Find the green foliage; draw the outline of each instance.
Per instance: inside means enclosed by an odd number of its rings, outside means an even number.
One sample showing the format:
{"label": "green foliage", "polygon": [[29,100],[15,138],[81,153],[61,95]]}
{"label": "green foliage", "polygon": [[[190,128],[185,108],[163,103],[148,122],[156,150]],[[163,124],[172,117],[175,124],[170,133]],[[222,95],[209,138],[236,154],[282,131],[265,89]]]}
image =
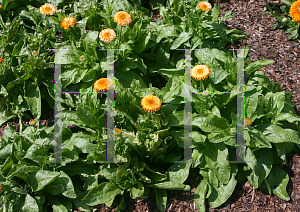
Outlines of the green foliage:
{"label": "green foliage", "polygon": [[[235,29],[228,30],[222,23],[234,15],[228,11],[220,18],[220,6],[216,5],[210,10],[203,12],[197,6],[198,1],[162,0],[151,0],[149,7],[158,9],[163,18],[150,22],[150,11],[142,6],[140,0],[126,1],[105,0],[100,2],[92,0],[61,1],[56,0],[48,2],[56,6],[57,12],[50,16],[40,13],[39,8],[44,1],[20,1],[19,5],[14,1],[3,1],[0,19],[1,32],[0,97],[0,126],[14,118],[19,118],[20,130],[15,133],[15,127],[8,123],[0,142],[0,209],[4,211],[46,211],[49,204],[53,211],[70,211],[74,208],[83,211],[93,211],[96,205],[104,203],[110,207],[118,195],[122,196],[118,211],[126,211],[126,198],[145,199],[154,191],[158,210],[165,211],[167,204],[167,190],[190,190],[192,186],[185,184],[191,167],[199,169],[199,173],[203,178],[195,190],[195,204],[200,211],[206,211],[206,200],[212,208],[220,207],[232,194],[238,181],[247,180],[256,188],[267,188],[269,192],[286,201],[290,199],[286,189],[289,178],[288,174],[276,165],[286,164],[286,156],[300,148],[300,119],[295,113],[290,94],[281,90],[279,85],[270,81],[259,69],[275,62],[267,59],[249,63],[248,48],[243,49],[245,81],[244,89],[245,117],[253,120],[251,125],[245,125],[245,162],[239,165],[229,162],[236,160],[236,138],[237,116],[236,112],[238,56],[226,48],[228,42],[247,38],[242,32]],[[39,121],[42,114],[42,98],[54,109],[54,97],[53,70],[57,67],[61,68],[62,91],[75,91],[81,94],[66,93],[61,95],[62,115],[61,122],[51,127],[43,127]],[[94,83],[101,78],[107,78],[107,71],[114,67],[114,125],[109,127],[107,120],[108,101],[105,88],[102,94],[96,93]],[[192,49],[192,66],[207,65],[211,72],[208,78],[198,81],[193,78],[190,85],[186,85],[185,51],[179,49]],[[147,112],[140,101],[147,95],[155,95],[163,103],[157,111]],[[192,92],[191,111],[191,135],[186,134],[185,101],[187,89]],[[127,27],[119,26],[114,20],[114,14],[119,11],[125,11],[131,15],[132,21]],[[110,43],[99,40],[99,33],[107,27],[116,31],[116,36]],[[53,163],[57,158],[57,135],[53,131],[61,126],[62,149],[61,154],[62,163]],[[114,160],[122,163],[106,163],[109,137],[114,139]],[[76,25],[65,30],[59,24],[67,16],[75,17]],[[193,163],[185,160],[184,155],[189,135]],[[37,126],[23,126],[23,118],[37,120]],[[78,132],[71,132],[68,125],[75,125],[79,128]],[[114,49],[114,58],[108,58],[108,49]],[[55,54],[51,53],[51,48],[56,48]],[[116,131],[111,132],[112,126]]]}

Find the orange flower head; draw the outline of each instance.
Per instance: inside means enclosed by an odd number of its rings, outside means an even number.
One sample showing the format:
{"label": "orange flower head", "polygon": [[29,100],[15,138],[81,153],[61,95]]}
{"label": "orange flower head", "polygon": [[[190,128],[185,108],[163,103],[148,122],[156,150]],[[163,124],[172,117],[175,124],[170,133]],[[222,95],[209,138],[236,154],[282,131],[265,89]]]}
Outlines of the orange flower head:
{"label": "orange flower head", "polygon": [[80,56],[80,61],[84,61],[85,57],[84,56]]}
{"label": "orange flower head", "polygon": [[67,29],[71,26],[72,27],[74,27],[76,22],[74,17],[68,16],[70,17],[66,17],[62,20],[61,24],[61,28],[66,29]]}
{"label": "orange flower head", "polygon": [[33,51],[32,54],[32,55],[37,56],[38,54],[38,52],[37,51]]}
{"label": "orange flower head", "polygon": [[113,83],[110,79],[110,81],[106,78],[102,78],[98,80],[94,83],[94,88],[98,91],[105,91],[113,86],[114,82]]}
{"label": "orange flower head", "polygon": [[2,63],[2,58],[0,58],[0,63]]}
{"label": "orange flower head", "polygon": [[55,6],[48,3],[46,3],[40,7],[40,12],[43,14],[47,15],[51,15],[55,14],[56,10]]}
{"label": "orange flower head", "polygon": [[2,9],[2,5],[0,5],[0,9]]}
{"label": "orange flower head", "polygon": [[121,129],[117,128],[114,129],[116,134],[121,134],[122,133]]}
{"label": "orange flower head", "polygon": [[36,121],[33,119],[29,121],[29,124],[32,125],[30,126],[35,125]]}
{"label": "orange flower head", "polygon": [[252,120],[250,118],[246,118],[246,120],[245,120],[248,125],[251,125],[252,124]]}
{"label": "orange flower head", "polygon": [[114,17],[114,21],[118,24],[116,25],[124,26],[128,26],[132,21],[131,15],[126,12],[122,11],[118,11],[120,12],[115,13]]}
{"label": "orange flower head", "polygon": [[141,104],[144,110],[149,112],[156,111],[160,110],[161,108],[161,100],[157,97],[153,95],[148,95],[142,98],[144,99],[141,100]]}
{"label": "orange flower head", "polygon": [[292,15],[292,19],[298,22],[300,22],[300,1],[298,1],[300,0],[296,1],[291,5],[289,13],[291,17]]}
{"label": "orange flower head", "polygon": [[211,72],[211,71],[207,65],[198,65],[193,68],[192,67],[191,74],[192,78],[195,78],[193,79],[198,80],[207,79]]}
{"label": "orange flower head", "polygon": [[114,30],[107,28],[109,29],[105,29],[103,30],[99,33],[99,37],[102,41],[107,42],[111,42],[116,36],[116,34]]}
{"label": "orange flower head", "polygon": [[197,6],[203,11],[207,11],[211,9],[212,8],[210,3],[208,2],[200,1],[202,2],[199,2]]}

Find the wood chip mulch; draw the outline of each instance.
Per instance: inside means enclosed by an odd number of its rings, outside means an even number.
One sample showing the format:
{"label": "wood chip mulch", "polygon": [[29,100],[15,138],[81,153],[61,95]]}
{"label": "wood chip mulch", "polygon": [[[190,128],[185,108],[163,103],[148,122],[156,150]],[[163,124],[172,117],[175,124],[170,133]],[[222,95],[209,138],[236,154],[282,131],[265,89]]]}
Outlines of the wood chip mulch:
{"label": "wood chip mulch", "polygon": [[[275,61],[274,64],[259,69],[272,81],[280,84],[282,89],[291,93],[291,98],[296,105],[295,108],[296,113],[300,116],[300,90],[299,86],[300,78],[300,40],[288,41],[288,36],[283,29],[275,29],[271,26],[277,19],[271,15],[264,14],[267,9],[264,0],[214,0],[216,1],[209,1],[213,4],[220,4],[221,10],[221,15],[228,11],[232,11],[235,15],[233,18],[226,21],[225,26],[230,29],[237,29],[242,31],[248,36],[247,40],[236,41],[230,48],[239,48],[249,46],[251,50],[248,55],[251,57],[251,62],[258,60],[271,59]],[[207,211],[214,212],[231,212],[235,211],[244,212],[250,212],[261,211],[265,212],[282,211],[293,212],[300,211],[300,158],[299,154],[292,154],[287,156],[287,165],[279,166],[288,172],[290,180],[286,190],[291,197],[291,201],[287,202],[274,195],[270,196],[266,190],[253,189],[249,182],[238,183],[233,194],[223,205],[216,209],[210,208],[207,202]],[[200,211],[195,207],[194,200],[194,192],[201,180],[199,173],[199,169],[191,169],[189,177],[185,183],[190,185],[192,190],[188,192],[180,191],[167,191],[168,195],[167,212],[181,212]],[[158,212],[156,205],[155,195],[152,190],[149,199],[141,201],[136,201],[130,198],[126,202],[126,212]],[[47,104],[42,104],[43,108],[43,115],[39,121],[46,126],[52,126],[54,121],[53,114],[53,110],[48,108]],[[111,208],[103,204],[97,206],[98,212],[113,212],[117,210],[120,197],[118,194]],[[275,10],[280,12],[279,6],[283,4],[278,0],[269,0],[270,5]],[[153,22],[158,18],[162,18],[155,10],[151,19]],[[19,131],[19,125],[17,119],[9,122],[11,124],[17,126],[16,131]],[[0,136],[2,136],[6,125],[0,127]],[[24,119],[25,126],[29,120]]]}

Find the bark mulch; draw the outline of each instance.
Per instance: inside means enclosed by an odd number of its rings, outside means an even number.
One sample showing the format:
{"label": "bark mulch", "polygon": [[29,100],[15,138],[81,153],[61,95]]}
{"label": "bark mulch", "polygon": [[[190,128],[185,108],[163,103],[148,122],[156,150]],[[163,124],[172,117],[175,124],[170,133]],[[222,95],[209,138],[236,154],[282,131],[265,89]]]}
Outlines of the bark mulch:
{"label": "bark mulch", "polygon": [[[214,1],[209,1],[213,4],[220,4],[221,10],[221,15],[228,11],[232,11],[236,16],[226,21],[225,26],[230,29],[237,29],[242,31],[248,36],[248,40],[239,40],[228,47],[237,49],[248,45],[251,49],[248,54],[251,58],[251,62],[258,60],[269,59],[275,60],[274,64],[259,69],[272,81],[280,84],[282,89],[291,93],[291,98],[296,105],[295,108],[296,113],[300,116],[300,90],[299,86],[300,78],[300,55],[299,50],[300,44],[300,40],[290,41],[287,40],[288,36],[283,29],[275,29],[271,26],[277,19],[271,15],[263,14],[267,9],[264,0],[216,0]],[[270,196],[266,190],[253,189],[249,182],[238,183],[233,194],[223,205],[216,209],[211,209],[207,203],[207,211],[214,212],[251,211],[265,211],[263,212],[284,211],[291,212],[300,211],[300,156],[297,154],[292,154],[287,156],[287,163],[283,166],[279,166],[288,172],[290,179],[287,189],[288,194],[292,197],[288,203],[274,195]],[[200,211],[195,207],[194,200],[194,195],[195,189],[202,179],[199,173],[199,169],[191,169],[189,177],[185,183],[190,185],[192,190],[187,192],[181,191],[167,191],[168,195],[167,212],[181,212]],[[148,200],[136,201],[129,197],[126,203],[126,212],[157,212],[155,196],[154,192],[152,191]],[[46,126],[52,126],[54,122],[53,110],[51,110],[46,102],[42,105],[43,115],[39,121]],[[118,194],[111,208],[104,204],[98,205],[97,208],[99,212],[113,212],[117,210],[120,197]],[[279,6],[283,4],[278,0],[269,0],[270,5],[276,11],[280,12]],[[158,18],[162,18],[155,10],[151,19],[153,22]],[[17,119],[9,122],[11,124],[17,126],[16,131],[19,131],[19,124]],[[0,136],[2,136],[6,125],[0,127]],[[28,126],[28,120],[24,119],[24,124]],[[70,126],[71,129],[76,126]]]}

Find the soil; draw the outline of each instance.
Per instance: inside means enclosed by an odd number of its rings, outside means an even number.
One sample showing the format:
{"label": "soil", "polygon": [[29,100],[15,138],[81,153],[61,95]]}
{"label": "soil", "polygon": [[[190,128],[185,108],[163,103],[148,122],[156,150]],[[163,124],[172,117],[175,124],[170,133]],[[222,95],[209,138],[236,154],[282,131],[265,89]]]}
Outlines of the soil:
{"label": "soil", "polygon": [[[295,109],[298,116],[300,116],[300,90],[299,86],[300,78],[300,54],[299,52],[300,42],[299,38],[293,41],[287,39],[289,35],[285,33],[284,29],[273,29],[272,24],[277,21],[275,17],[264,13],[268,9],[264,0],[217,0],[211,1],[212,5],[216,4],[220,4],[222,16],[227,11],[232,11],[236,16],[226,21],[224,25],[230,29],[237,29],[243,32],[248,36],[248,40],[240,40],[228,46],[228,48],[239,48],[249,46],[251,50],[248,55],[251,57],[251,62],[258,60],[271,59],[275,61],[274,64],[259,69],[273,82],[279,83],[284,91],[291,93],[291,99],[296,104]],[[207,211],[229,212],[230,211],[263,211],[267,212],[280,211],[284,211],[291,212],[300,211],[300,155],[294,153],[287,156],[287,163],[283,166],[279,166],[288,172],[290,180],[286,190],[291,197],[291,200],[287,202],[274,195],[270,196],[266,190],[253,189],[249,182],[238,183],[233,194],[223,205],[218,208],[212,210],[207,203]],[[185,183],[190,185],[192,189],[188,192],[182,191],[167,191],[168,195],[167,212],[182,212],[199,211],[195,206],[193,198],[195,190],[202,179],[199,173],[199,169],[191,169],[189,177]],[[155,195],[152,190],[149,199],[142,201],[138,201],[128,198],[126,204],[125,212],[158,212],[156,205]],[[45,126],[52,126],[54,123],[54,115],[47,102],[43,102],[42,107],[42,116],[39,121]],[[111,208],[104,204],[98,205],[97,212],[113,212],[117,210],[120,197],[118,194]],[[280,12],[280,6],[284,4],[277,0],[268,0],[272,9]],[[19,131],[19,122],[16,118],[8,123],[16,126],[16,131]],[[152,22],[161,17],[157,11],[153,11]],[[4,124],[0,129],[0,138],[6,126]],[[75,125],[68,127],[73,130],[78,131]],[[28,120],[24,118],[23,123],[28,126]]]}

